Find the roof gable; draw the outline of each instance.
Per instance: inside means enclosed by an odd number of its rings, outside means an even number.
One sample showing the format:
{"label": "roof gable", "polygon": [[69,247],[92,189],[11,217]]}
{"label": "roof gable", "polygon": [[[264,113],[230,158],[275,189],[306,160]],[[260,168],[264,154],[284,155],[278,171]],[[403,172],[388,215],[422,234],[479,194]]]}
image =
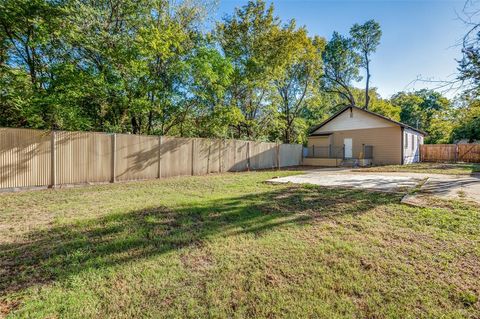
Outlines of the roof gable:
{"label": "roof gable", "polygon": [[413,128],[407,125],[390,119],[382,115],[353,106],[347,106],[325,121],[311,130],[311,135],[316,135],[327,132],[375,128],[398,126],[409,128],[424,135],[427,135],[423,131]]}

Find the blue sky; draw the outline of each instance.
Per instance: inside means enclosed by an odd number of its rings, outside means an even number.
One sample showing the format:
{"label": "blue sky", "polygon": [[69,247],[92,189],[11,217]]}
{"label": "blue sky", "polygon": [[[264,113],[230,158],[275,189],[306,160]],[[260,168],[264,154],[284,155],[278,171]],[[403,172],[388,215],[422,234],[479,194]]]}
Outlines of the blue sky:
{"label": "blue sky", "polygon": [[[299,25],[306,26],[310,35],[316,34],[329,39],[333,31],[338,31],[343,34],[347,34],[352,24],[361,23],[373,18],[381,24],[383,35],[381,43],[373,58],[372,73],[372,83],[383,97],[388,97],[397,91],[418,89],[424,87],[430,87],[434,88],[437,84],[416,81],[412,83],[417,77],[436,80],[445,80],[455,75],[457,64],[454,60],[459,58],[461,49],[457,44],[466,31],[466,27],[457,17],[457,12],[461,13],[465,0],[339,0],[335,1],[321,0],[275,0],[266,2],[274,4],[276,14],[284,21],[295,19]],[[227,14],[232,14],[235,7],[245,4],[247,0],[220,0],[216,17],[219,19]],[[452,96],[455,92],[448,92],[446,96]]]}

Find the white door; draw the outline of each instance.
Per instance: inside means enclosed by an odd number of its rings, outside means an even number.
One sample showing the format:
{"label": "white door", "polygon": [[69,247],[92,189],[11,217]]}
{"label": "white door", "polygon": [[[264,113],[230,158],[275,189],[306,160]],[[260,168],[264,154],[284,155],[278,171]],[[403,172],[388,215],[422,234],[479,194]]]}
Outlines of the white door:
{"label": "white door", "polygon": [[352,138],[345,138],[344,141],[345,152],[344,153],[345,158],[351,158],[353,157],[352,152]]}

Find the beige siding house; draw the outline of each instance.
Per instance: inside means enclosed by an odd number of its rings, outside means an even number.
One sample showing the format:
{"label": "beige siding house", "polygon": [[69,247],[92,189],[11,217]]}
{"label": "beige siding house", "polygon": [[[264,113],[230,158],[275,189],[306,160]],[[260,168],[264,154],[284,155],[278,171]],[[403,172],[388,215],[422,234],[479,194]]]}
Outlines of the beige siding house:
{"label": "beige siding house", "polygon": [[419,145],[423,144],[424,132],[378,114],[356,107],[349,106],[343,109],[324,122],[312,129],[308,139],[308,154],[304,160],[304,164],[308,165],[329,166],[338,166],[343,164],[358,165],[362,166],[367,165],[405,164],[419,161]]}

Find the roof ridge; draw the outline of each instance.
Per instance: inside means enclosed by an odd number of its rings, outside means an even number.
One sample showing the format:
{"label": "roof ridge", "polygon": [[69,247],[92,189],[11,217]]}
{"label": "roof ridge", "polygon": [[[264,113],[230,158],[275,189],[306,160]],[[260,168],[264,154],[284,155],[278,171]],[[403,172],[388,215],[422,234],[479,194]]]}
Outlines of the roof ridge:
{"label": "roof ridge", "polygon": [[427,133],[419,129],[410,126],[404,123],[397,121],[396,121],[378,113],[374,112],[355,106],[350,105],[343,108],[323,122],[318,125],[314,126],[310,131],[309,136],[311,135],[317,130],[338,116],[348,109],[350,108],[354,109],[354,108],[365,112],[372,115],[376,116],[400,126],[404,128],[407,128],[415,131],[420,133],[424,135],[427,135]]}

